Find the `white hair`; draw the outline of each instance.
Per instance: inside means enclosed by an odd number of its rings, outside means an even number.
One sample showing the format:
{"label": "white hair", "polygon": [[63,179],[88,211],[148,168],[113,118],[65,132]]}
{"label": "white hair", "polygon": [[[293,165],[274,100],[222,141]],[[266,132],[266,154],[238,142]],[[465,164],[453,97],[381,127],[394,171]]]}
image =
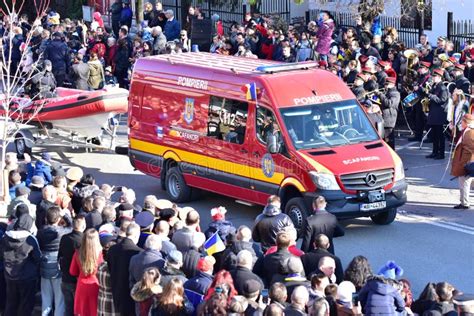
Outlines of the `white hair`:
{"label": "white hair", "polygon": [[251,270],[253,263],[253,258],[251,252],[247,250],[241,250],[237,255],[237,265],[241,267],[245,267],[250,269]]}
{"label": "white hair", "polygon": [[138,239],[140,235],[140,226],[137,224],[132,222],[127,228],[126,233],[126,237],[130,238],[130,239],[134,240],[136,239],[138,243]]}
{"label": "white hair", "polygon": [[238,230],[237,239],[243,241],[250,241],[251,237],[251,232],[250,228],[244,225],[243,225],[238,228]]}
{"label": "white hair", "polygon": [[134,203],[136,199],[136,195],[133,189],[124,189],[122,196],[123,203],[127,203],[132,204]]}
{"label": "white hair", "polygon": [[152,234],[153,235],[148,236],[145,243],[145,249],[147,249],[161,251],[162,247],[162,240],[160,236]]}
{"label": "white hair", "polygon": [[197,232],[193,234],[192,243],[193,247],[194,247],[197,249],[199,249],[204,243],[206,239],[204,234],[199,232]]}
{"label": "white hair", "polygon": [[295,288],[291,296],[291,302],[298,305],[303,306],[305,306],[309,300],[309,293],[306,287],[302,286],[299,286]]}

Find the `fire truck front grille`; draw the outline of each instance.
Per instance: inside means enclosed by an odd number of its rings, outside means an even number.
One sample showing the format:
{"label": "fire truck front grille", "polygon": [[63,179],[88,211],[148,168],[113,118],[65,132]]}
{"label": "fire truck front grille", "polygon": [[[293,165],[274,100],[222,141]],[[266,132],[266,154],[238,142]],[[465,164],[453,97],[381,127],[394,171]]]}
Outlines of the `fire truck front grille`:
{"label": "fire truck front grille", "polygon": [[382,170],[377,170],[368,172],[364,172],[341,175],[341,181],[345,189],[350,190],[364,190],[379,189],[384,187],[389,184],[393,181],[394,173],[394,169],[384,169]]}

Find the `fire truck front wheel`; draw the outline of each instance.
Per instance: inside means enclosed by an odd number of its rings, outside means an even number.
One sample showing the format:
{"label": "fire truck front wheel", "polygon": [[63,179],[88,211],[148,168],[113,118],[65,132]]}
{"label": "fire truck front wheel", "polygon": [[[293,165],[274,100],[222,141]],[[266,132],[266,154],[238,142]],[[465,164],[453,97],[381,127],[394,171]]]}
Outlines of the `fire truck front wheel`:
{"label": "fire truck front wheel", "polygon": [[185,180],[178,167],[173,167],[166,171],[166,175],[165,182],[166,190],[170,198],[174,202],[181,203],[189,201],[191,199],[192,189],[186,184]]}
{"label": "fire truck front wheel", "polygon": [[372,215],[371,218],[374,223],[380,225],[386,225],[390,224],[395,220],[397,213],[397,208],[390,208],[383,212],[381,212],[375,215]]}
{"label": "fire truck front wheel", "polygon": [[294,225],[298,232],[298,236],[301,236],[301,232],[303,227],[304,221],[306,220],[307,216],[307,212],[305,202],[303,198],[299,197],[297,197],[290,199],[286,204],[285,209],[285,213],[290,217],[294,224]]}

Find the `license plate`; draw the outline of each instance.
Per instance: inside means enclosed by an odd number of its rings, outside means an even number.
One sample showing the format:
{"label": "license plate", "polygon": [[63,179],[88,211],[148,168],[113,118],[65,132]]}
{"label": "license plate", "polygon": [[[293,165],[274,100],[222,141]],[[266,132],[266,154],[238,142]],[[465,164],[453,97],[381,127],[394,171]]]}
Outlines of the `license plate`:
{"label": "license plate", "polygon": [[386,208],[386,201],[379,201],[381,202],[368,203],[360,204],[360,210],[363,211],[368,211],[382,209]]}

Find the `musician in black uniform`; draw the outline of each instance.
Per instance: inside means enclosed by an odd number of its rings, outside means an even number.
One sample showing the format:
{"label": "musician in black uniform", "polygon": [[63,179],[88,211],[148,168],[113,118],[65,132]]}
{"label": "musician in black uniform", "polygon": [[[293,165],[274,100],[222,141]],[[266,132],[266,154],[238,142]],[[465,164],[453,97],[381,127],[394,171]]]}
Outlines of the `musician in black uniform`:
{"label": "musician in black uniform", "polygon": [[[407,140],[412,141],[421,141],[426,124],[426,116],[422,108],[421,102],[417,102],[413,107],[411,114],[411,118],[414,123],[414,128],[413,128],[415,135]],[[418,70],[418,77],[415,86],[413,87],[413,91],[419,94],[421,99],[423,92],[423,88],[430,79],[430,68],[431,64],[429,62],[425,62],[421,61]]]}
{"label": "musician in black uniform", "polygon": [[382,93],[380,92],[376,93],[379,97],[381,102],[381,106],[382,114],[384,122],[384,139],[389,145],[391,147],[395,150],[395,137],[394,128],[396,124],[397,117],[400,100],[400,93],[396,87],[396,79],[392,77],[388,77],[385,82],[386,93]]}
{"label": "musician in black uniform", "polygon": [[388,76],[384,69],[389,63],[389,62],[381,60],[379,60],[376,66],[376,68],[377,72],[376,72],[375,76],[377,80],[377,83],[379,87],[384,87],[386,79]]}
{"label": "musician in black uniform", "polygon": [[367,76],[361,73],[359,73],[354,81],[353,85],[351,89],[354,94],[359,102],[362,103],[364,102],[366,94],[366,92],[364,88],[364,84],[367,80]]}
{"label": "musician in black uniform", "polygon": [[450,85],[450,93],[452,93],[454,89],[454,88],[462,90],[465,94],[469,95],[470,93],[470,88],[471,86],[469,81],[464,75],[465,65],[461,64],[456,64],[454,70],[453,75],[454,73],[455,86],[454,84]]}
{"label": "musician in black uniform", "polygon": [[368,92],[371,92],[377,90],[379,87],[377,83],[376,77],[374,75],[375,71],[372,68],[368,67],[364,67],[361,72],[367,76],[367,79],[364,85],[364,89]]}
{"label": "musician in black uniform", "polygon": [[457,62],[456,58],[452,57],[449,57],[447,60],[443,61],[442,66],[443,69],[444,67],[444,75],[443,80],[446,81],[450,81],[448,82],[454,81],[454,73],[453,75],[454,70],[454,66]]}
{"label": "musician in black uniform", "polygon": [[444,71],[441,69],[437,69],[433,71],[433,85],[428,94],[429,102],[429,114],[427,119],[427,123],[430,127],[432,132],[433,148],[432,153],[425,157],[440,160],[445,159],[445,139],[443,135],[443,125],[446,121],[447,118],[445,110],[448,104],[449,97],[449,93],[446,86],[442,83]]}

